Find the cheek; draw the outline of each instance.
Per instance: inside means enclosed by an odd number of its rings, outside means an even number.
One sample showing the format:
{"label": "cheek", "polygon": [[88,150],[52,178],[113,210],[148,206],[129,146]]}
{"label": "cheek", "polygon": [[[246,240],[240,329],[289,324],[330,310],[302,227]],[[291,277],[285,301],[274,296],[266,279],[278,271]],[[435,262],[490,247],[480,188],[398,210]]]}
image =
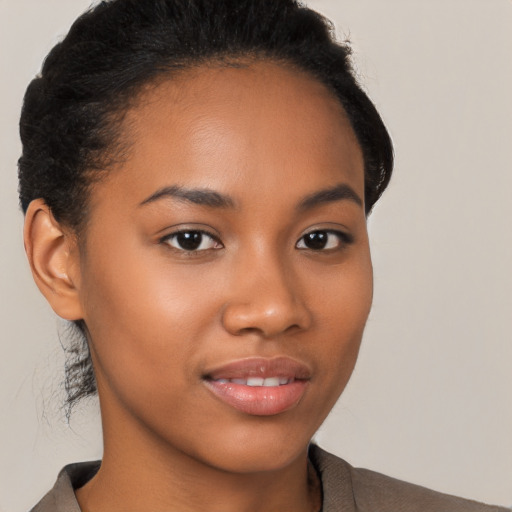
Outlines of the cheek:
{"label": "cheek", "polygon": [[338,276],[331,279],[324,280],[321,296],[321,305],[318,310],[317,320],[323,325],[323,334],[318,342],[318,355],[321,360],[322,370],[319,374],[323,381],[322,385],[331,391],[325,394],[328,401],[327,407],[332,407],[346,385],[351,375],[356,362],[364,329],[371,306],[373,294],[373,275],[370,255],[368,249],[359,257],[353,260],[345,267],[339,269]]}
{"label": "cheek", "polygon": [[311,297],[310,301],[315,304],[314,308],[321,321],[332,330],[332,334],[335,338],[337,333],[348,340],[353,338],[348,333],[353,333],[355,337],[358,333],[362,333],[370,310],[373,296],[373,273],[371,259],[368,245],[366,243],[344,262],[337,266],[323,270],[319,269],[312,278],[318,280],[316,284],[312,281],[305,286],[311,290],[316,290],[315,295]]}
{"label": "cheek", "polygon": [[192,374],[195,365],[194,350],[217,315],[215,298],[209,295],[209,301],[200,300],[204,296],[205,276],[190,266],[184,265],[178,269],[168,264],[164,257],[153,258],[153,250],[128,248],[119,244],[114,247],[105,245],[102,250],[90,251],[94,256],[84,267],[83,308],[85,312],[85,321],[88,327],[97,370],[104,374],[120,392],[124,388],[141,395],[150,391],[151,383],[161,383],[163,387],[174,381],[176,385],[185,380],[185,375]]}

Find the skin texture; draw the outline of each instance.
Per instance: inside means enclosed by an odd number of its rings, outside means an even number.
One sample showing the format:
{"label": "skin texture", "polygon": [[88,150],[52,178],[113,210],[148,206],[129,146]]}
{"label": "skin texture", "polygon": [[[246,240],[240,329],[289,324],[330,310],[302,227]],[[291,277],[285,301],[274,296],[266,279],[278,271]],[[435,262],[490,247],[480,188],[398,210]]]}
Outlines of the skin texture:
{"label": "skin texture", "polygon": [[[340,185],[349,186],[360,198],[364,197],[363,159],[354,134],[339,102],[324,86],[305,74],[265,61],[238,68],[216,67],[200,68],[147,88],[124,120],[124,135],[132,146],[126,160],[94,187],[85,239],[79,246],[73,234],[57,223],[42,200],[32,202],[26,217],[25,242],[36,282],[58,315],[71,320],[85,319],[97,379],[104,433],[104,460],[98,475],[76,493],[83,511],[121,510],[182,511],[311,511],[319,508],[320,496],[308,487],[306,446],[342,392],[353,370],[372,297],[372,271],[363,205],[349,197],[318,201],[301,210],[298,206],[315,193]],[[309,374],[301,400],[283,412],[264,416],[244,413],[223,402],[209,390],[204,378],[213,368],[251,357],[273,358],[286,355],[308,368]],[[231,198],[226,206],[203,205],[166,195],[141,205],[164,186],[208,189]],[[202,239],[205,250],[183,251],[171,235],[178,229],[203,230],[213,235]],[[304,245],[305,233],[329,230],[329,249],[313,250]]]}

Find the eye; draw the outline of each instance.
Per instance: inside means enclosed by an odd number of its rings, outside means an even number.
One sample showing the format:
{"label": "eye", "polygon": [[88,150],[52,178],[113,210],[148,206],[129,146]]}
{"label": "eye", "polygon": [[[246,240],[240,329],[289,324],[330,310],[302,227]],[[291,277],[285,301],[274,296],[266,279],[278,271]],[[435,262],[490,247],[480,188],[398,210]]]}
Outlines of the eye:
{"label": "eye", "polygon": [[352,242],[352,237],[347,234],[340,231],[326,230],[316,230],[311,232],[310,232],[300,238],[296,245],[296,248],[301,249],[306,249],[314,251],[322,251],[340,249]]}
{"label": "eye", "polygon": [[161,241],[180,251],[195,252],[203,251],[211,249],[221,249],[223,246],[219,240],[207,232],[199,230],[182,230],[166,236]]}

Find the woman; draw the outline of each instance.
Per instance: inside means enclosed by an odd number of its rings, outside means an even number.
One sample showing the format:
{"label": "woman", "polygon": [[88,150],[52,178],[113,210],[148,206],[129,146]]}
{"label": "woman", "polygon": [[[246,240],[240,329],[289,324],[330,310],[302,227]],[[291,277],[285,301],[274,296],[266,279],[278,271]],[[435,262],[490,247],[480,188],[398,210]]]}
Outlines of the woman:
{"label": "woman", "polygon": [[332,41],[327,24],[317,15],[293,2],[153,1],[118,0],[97,7],[77,21],[66,38],[47,58],[41,75],[28,88],[21,120],[20,201],[26,214],[25,244],[34,279],[57,315],[75,323],[87,340],[80,362],[70,367],[70,402],[99,391],[105,447],[102,463],[68,467],[35,510],[300,510],[499,510],[436,493],[352,467],[309,443],[343,390],[354,367],[372,296],[372,275],[365,218],[388,183],[392,166],[392,146],[380,116],[352,77],[347,48]]}

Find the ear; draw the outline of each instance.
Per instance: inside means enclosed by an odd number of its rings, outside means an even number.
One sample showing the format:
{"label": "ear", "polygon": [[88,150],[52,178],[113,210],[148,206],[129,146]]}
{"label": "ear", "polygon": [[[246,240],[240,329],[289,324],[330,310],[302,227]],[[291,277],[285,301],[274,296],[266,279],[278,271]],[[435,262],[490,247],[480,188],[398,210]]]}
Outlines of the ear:
{"label": "ear", "polygon": [[36,284],[57,315],[68,320],[79,320],[84,318],[79,296],[80,270],[79,252],[76,237],[70,230],[64,228],[57,222],[49,208],[42,199],[36,199],[30,203],[25,216],[24,235],[25,248],[33,276]]}

